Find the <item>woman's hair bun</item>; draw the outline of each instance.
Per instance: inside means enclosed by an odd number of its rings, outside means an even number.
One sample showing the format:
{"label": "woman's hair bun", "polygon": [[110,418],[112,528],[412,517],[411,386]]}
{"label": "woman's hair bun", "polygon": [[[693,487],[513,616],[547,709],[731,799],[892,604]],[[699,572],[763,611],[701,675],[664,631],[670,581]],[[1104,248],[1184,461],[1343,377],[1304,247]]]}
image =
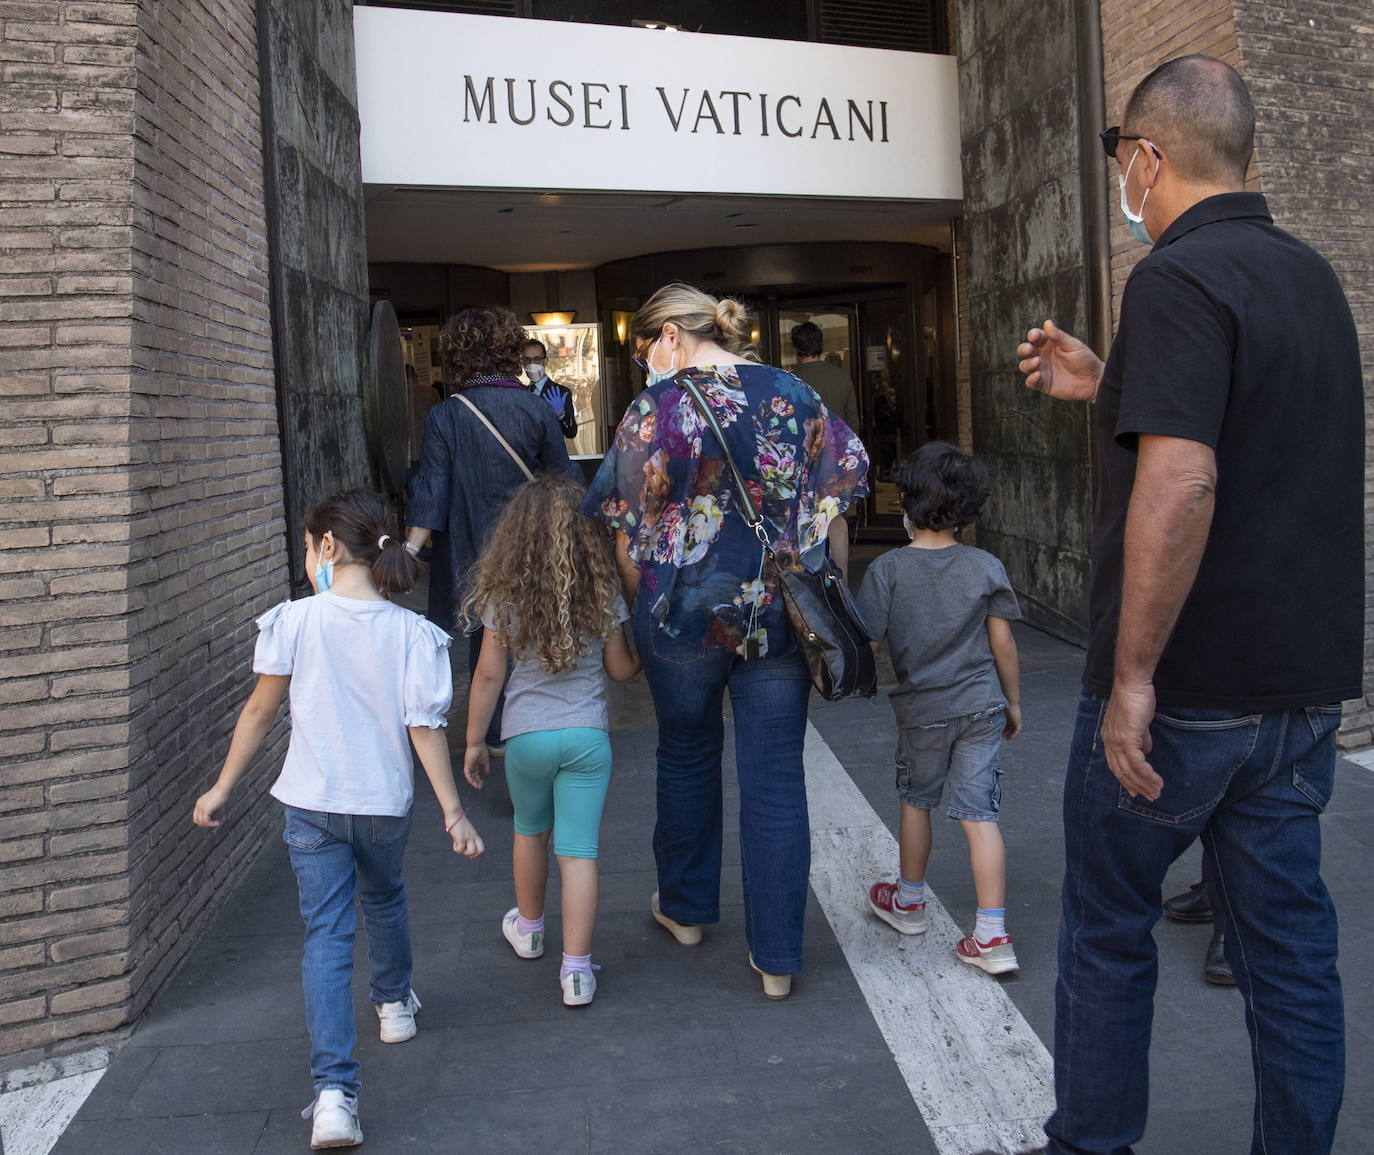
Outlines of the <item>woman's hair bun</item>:
{"label": "woman's hair bun", "polygon": [[715,323],[722,334],[728,337],[747,340],[750,334],[750,320],[748,311],[742,303],[732,298],[726,297],[717,302],[715,310]]}

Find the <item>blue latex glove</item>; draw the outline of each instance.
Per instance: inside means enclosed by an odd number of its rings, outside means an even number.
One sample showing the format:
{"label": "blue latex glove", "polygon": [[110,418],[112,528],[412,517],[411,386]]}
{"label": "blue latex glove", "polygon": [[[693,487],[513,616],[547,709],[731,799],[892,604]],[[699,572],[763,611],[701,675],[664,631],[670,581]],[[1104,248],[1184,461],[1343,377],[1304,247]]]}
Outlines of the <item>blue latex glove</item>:
{"label": "blue latex glove", "polygon": [[557,384],[550,384],[544,390],[542,394],[543,399],[548,403],[556,415],[561,419],[564,411],[564,406],[569,394],[567,389]]}

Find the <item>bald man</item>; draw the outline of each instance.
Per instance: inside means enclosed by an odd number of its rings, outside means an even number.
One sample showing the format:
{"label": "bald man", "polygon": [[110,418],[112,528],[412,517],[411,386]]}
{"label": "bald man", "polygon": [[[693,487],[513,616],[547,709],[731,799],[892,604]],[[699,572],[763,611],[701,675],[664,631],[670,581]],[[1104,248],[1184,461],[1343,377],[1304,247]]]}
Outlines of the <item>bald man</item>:
{"label": "bald man", "polygon": [[1105,365],[1083,344],[1047,321],[1018,350],[1027,384],[1059,399],[1094,402],[1098,429],[1099,493],[1094,523],[1089,652],[1063,799],[1066,848],[1055,1036],[1056,1110],[1046,1126],[1051,1153],[1127,1153],[1144,1132],[1156,959],[1152,935],[1167,867],[1200,837],[1212,893],[1227,919],[1226,954],[1246,1006],[1257,1088],[1252,1153],[1320,1155],[1331,1150],[1344,1080],[1344,1024],[1334,909],[1321,877],[1318,819],[1331,794],[1340,701],[1361,693],[1363,609],[1363,390],[1355,328],[1338,280],[1322,257],[1273,225],[1263,196],[1244,190],[1255,120],[1249,93],[1237,73],[1217,60],[1193,55],[1164,64],[1136,87],[1120,126],[1101,134],[1119,169],[1121,211],[1136,239],[1153,246],[1134,267],[1124,291],[1119,328]]}

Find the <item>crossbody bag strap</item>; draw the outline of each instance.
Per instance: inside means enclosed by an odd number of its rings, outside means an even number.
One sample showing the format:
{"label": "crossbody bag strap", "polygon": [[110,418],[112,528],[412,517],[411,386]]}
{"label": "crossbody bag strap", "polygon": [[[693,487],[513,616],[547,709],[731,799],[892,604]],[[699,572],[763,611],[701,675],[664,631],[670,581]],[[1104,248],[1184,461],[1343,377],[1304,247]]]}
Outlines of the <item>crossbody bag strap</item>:
{"label": "crossbody bag strap", "polygon": [[470,399],[459,393],[455,397],[466,406],[478,419],[501,445],[520,468],[527,480],[533,480],[534,475],[524,461],[516,452],[505,438],[488,418]]}
{"label": "crossbody bag strap", "polygon": [[767,553],[772,557],[773,551],[761,514],[755,505],[713,410],[690,377],[684,377],[681,382],[692,398],[699,412],[710,428],[719,443],[733,478],[740,499],[741,513],[747,525],[756,535]]}

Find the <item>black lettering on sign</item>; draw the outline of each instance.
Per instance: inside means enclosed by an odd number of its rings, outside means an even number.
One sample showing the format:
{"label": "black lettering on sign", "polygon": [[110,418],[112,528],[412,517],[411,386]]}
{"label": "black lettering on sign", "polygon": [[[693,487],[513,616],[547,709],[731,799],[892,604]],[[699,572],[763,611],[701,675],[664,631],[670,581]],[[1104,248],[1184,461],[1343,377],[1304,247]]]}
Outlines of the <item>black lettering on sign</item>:
{"label": "black lettering on sign", "polygon": [[889,143],[888,130],[888,124],[887,101],[880,101],[881,123],[881,143]]}
{"label": "black lettering on sign", "polygon": [[873,103],[870,99],[867,103],[868,114],[866,119],[859,110],[858,105],[854,100],[848,100],[848,140],[852,142],[855,138],[855,122],[857,121],[868,140],[873,142],[873,126],[874,122]]}
{"label": "black lettering on sign", "polygon": [[777,124],[780,132],[785,136],[795,138],[803,135],[803,128],[798,128],[794,131],[789,131],[783,121],[782,116],[783,105],[789,102],[801,107],[801,99],[794,95],[786,95],[778,100],[775,112]]}
{"label": "black lettering on sign", "polygon": [[608,118],[605,123],[593,123],[591,118],[593,108],[600,112],[603,108],[603,101],[601,97],[593,98],[590,92],[594,89],[599,89],[606,93],[611,90],[608,84],[583,82],[582,87],[583,91],[584,127],[592,129],[610,129],[613,125]]}
{"label": "black lettering on sign", "polygon": [[528,81],[529,89],[529,116],[522,118],[516,111],[515,87],[516,81],[511,78],[506,78],[505,83],[507,91],[507,107],[509,119],[515,124],[523,126],[531,124],[536,116],[536,105],[535,86],[536,82],[532,79]]}
{"label": "black lettering on sign", "polygon": [[699,105],[697,116],[691,134],[696,134],[703,120],[708,119],[712,122],[718,135],[723,134],[723,128],[717,114],[709,92],[703,91]]}
{"label": "black lettering on sign", "polygon": [[495,112],[495,100],[493,90],[493,78],[487,76],[480,99],[474,85],[472,75],[465,75],[464,122],[469,122],[473,116],[480,122],[485,112],[490,123],[496,123]]}
{"label": "black lettering on sign", "polygon": [[830,129],[833,139],[838,141],[840,137],[827,99],[821,98],[811,137],[814,141],[823,124]]}
{"label": "black lettering on sign", "polygon": [[621,114],[621,129],[629,131],[628,106],[628,86],[623,84],[619,86]]}
{"label": "black lettering on sign", "polygon": [[679,103],[676,115],[674,113],[663,87],[658,87],[657,91],[673,128],[674,132],[678,132],[685,105],[688,90],[685,87],[682,91],[682,98]]}
{"label": "black lettering on sign", "polygon": [[[727,90],[720,93],[721,99],[730,98],[733,112],[733,135],[741,135],[740,124],[740,99],[753,100],[753,94],[748,92]],[[765,136],[766,134],[766,120],[765,122]]]}
{"label": "black lettering on sign", "polygon": [[[559,127],[567,127],[571,125],[575,118],[574,108],[566,97],[570,97],[572,93],[572,85],[568,82],[557,80],[549,83],[549,91],[550,99],[562,107],[566,114],[566,119],[559,119],[551,109],[546,109],[546,118]],[[561,95],[556,91],[560,88],[565,89],[566,96]]]}
{"label": "black lettering on sign", "polygon": [[766,138],[769,134],[768,127],[768,98],[766,92],[759,94],[760,105],[761,123],[762,130],[761,135]]}

